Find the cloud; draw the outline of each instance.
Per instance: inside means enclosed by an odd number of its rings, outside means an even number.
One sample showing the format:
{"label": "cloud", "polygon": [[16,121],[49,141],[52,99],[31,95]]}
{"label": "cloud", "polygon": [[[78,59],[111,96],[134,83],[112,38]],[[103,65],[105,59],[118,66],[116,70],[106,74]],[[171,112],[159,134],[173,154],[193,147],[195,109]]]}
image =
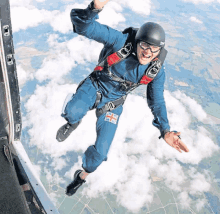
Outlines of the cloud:
{"label": "cloud", "polygon": [[202,200],[198,200],[196,206],[196,208],[198,212],[201,211],[202,208],[207,204],[207,200],[205,199],[200,199]]}
{"label": "cloud", "polygon": [[12,19],[13,28],[13,32],[17,32],[20,30],[26,30],[26,29],[31,27],[35,27],[41,24],[50,24],[54,31],[57,31],[61,33],[67,33],[72,31],[72,24],[70,18],[70,12],[72,8],[84,8],[88,5],[82,4],[78,4],[68,5],[65,10],[64,12],[56,10],[50,11],[42,9],[40,10],[31,4],[31,1],[26,0],[28,1],[25,1],[20,4],[16,3],[17,2],[12,3],[11,13]]}
{"label": "cloud", "polygon": [[17,71],[19,83],[20,88],[22,88],[27,81],[35,79],[34,78],[35,69],[32,66],[32,59],[34,58],[32,57],[48,55],[46,54],[48,53],[39,51],[36,49],[35,48],[22,46],[22,47],[17,48],[15,51],[16,55]]}
{"label": "cloud", "polygon": [[220,0],[182,0],[185,2],[191,2],[195,4],[209,4],[215,2],[216,2],[220,3]]}
{"label": "cloud", "polygon": [[126,7],[132,10],[132,11],[141,15],[147,16],[150,15],[151,9],[151,0],[140,0],[132,1],[134,0],[129,0],[127,1],[117,1],[117,2],[125,7]]}
{"label": "cloud", "polygon": [[10,0],[10,6],[12,7],[16,7],[17,6],[22,7],[22,6],[26,7],[30,6],[33,0]]}
{"label": "cloud", "polygon": [[103,10],[104,11],[99,13],[99,18],[98,22],[101,22],[99,23],[104,24],[114,28],[121,22],[125,22],[126,20],[122,14],[119,12],[122,12],[123,8],[120,6],[119,2],[109,2]]}
{"label": "cloud", "polygon": [[200,23],[198,24],[203,24],[203,22],[195,17],[193,15],[191,18],[190,16],[190,20],[193,22]]}
{"label": "cloud", "polygon": [[72,31],[73,29],[72,23],[70,17],[70,13],[73,8],[81,8],[83,9],[87,7],[87,5],[85,4],[79,4],[75,3],[77,4],[69,5],[67,6],[64,12],[57,11],[53,11],[53,17],[52,15],[49,21],[48,19],[48,22],[52,27],[54,31],[57,31],[61,33],[65,34]]}
{"label": "cloud", "polygon": [[187,96],[180,91],[176,91],[174,94],[174,96],[184,104],[195,118],[197,118],[199,121],[203,121],[202,122],[206,120],[207,116],[206,112],[202,109],[201,105],[200,105],[193,99]]}
{"label": "cloud", "polygon": [[35,77],[33,77],[33,73],[29,73],[28,71],[23,69],[21,65],[17,66],[17,71],[18,77],[19,87],[20,85],[21,89],[28,80],[31,80]]}
{"label": "cloud", "polygon": [[[30,1],[26,1],[21,1],[20,4],[16,2],[12,3],[11,11],[13,30],[13,32],[17,32],[21,30],[25,30],[31,27],[35,27],[41,24],[50,24],[53,30],[65,34],[71,32],[73,29],[70,17],[70,13],[73,8],[80,8],[85,9],[89,4],[77,4],[79,3],[68,5],[64,11],[57,11],[59,10],[50,11],[42,9],[40,10],[33,6]],[[121,22],[125,22],[125,19],[121,13],[122,9],[120,5],[112,1],[105,9],[105,13],[100,13],[100,17],[99,22],[106,24],[111,27],[115,27]],[[109,17],[113,17],[110,20]]]}
{"label": "cloud", "polygon": [[52,161],[54,162],[50,165],[55,169],[53,170],[61,170],[62,169],[67,165],[66,161],[62,158],[56,158]]}
{"label": "cloud", "polygon": [[[108,156],[108,161],[103,163],[97,170],[97,171],[88,176],[87,183],[89,187],[83,189],[83,193],[90,197],[97,197],[107,192],[116,195],[119,203],[131,211],[136,212],[146,204],[153,203],[154,193],[154,186],[151,177],[152,174],[163,180],[167,187],[178,195],[178,203],[185,203],[185,207],[190,206],[192,200],[188,194],[199,196],[210,190],[210,181],[207,173],[200,172],[193,166],[188,169],[179,163],[197,164],[205,158],[209,158],[215,152],[219,150],[210,137],[210,133],[198,124],[196,130],[191,130],[190,126],[192,122],[192,118],[196,118],[200,122],[205,118],[191,109],[200,106],[190,98],[180,92],[171,93],[166,91],[165,98],[168,102],[167,108],[171,126],[176,128],[182,132],[182,140],[186,143],[189,148],[190,152],[181,154],[168,145],[162,140],[158,140],[159,131],[151,125],[153,117],[146,103],[145,99],[139,96],[129,95],[124,106],[124,110],[119,122],[119,126],[117,131]],[[81,154],[85,151],[88,146],[93,144],[96,138],[95,127],[96,118],[94,111],[89,112],[84,118],[82,123],[66,141],[61,143],[56,142],[55,137],[58,128],[66,122],[60,116],[63,102],[67,94],[75,91],[77,86],[73,84],[66,84],[62,85],[53,81],[44,86],[38,86],[35,92],[27,102],[25,106],[27,113],[26,119],[29,123],[30,144],[35,145],[44,153],[48,154],[53,158],[59,158],[62,156],[61,160],[53,163],[57,170],[62,169],[67,164],[68,160],[64,158],[67,153],[72,151],[76,152],[80,155],[76,164],[70,167],[65,176],[71,179],[76,169],[80,168],[82,161]],[[200,113],[204,110],[200,109]]]}
{"label": "cloud", "polygon": [[[67,33],[73,30],[72,23],[70,17],[70,13],[73,8],[78,8],[83,9],[87,8],[88,4],[84,3],[85,4],[78,4],[68,5],[65,10],[64,12],[59,12],[56,14],[54,13],[52,18],[50,19],[49,23],[53,28],[54,31],[58,31],[62,33]],[[103,12],[99,13],[99,17],[98,22],[109,26],[110,27],[117,27],[117,26],[120,22],[124,22],[126,21],[124,17],[120,12],[122,11],[122,9],[120,5],[114,2],[111,2],[104,10]],[[111,19],[108,18],[111,17]]]}
{"label": "cloud", "polygon": [[[47,153],[54,157],[60,157],[65,154],[69,151],[74,150],[78,152],[84,150],[94,141],[95,137],[95,116],[94,112],[90,112],[84,122],[80,125],[78,129],[79,131],[74,134],[67,140],[61,144],[56,141],[56,133],[59,127],[63,125],[66,121],[60,116],[63,104],[65,98],[68,93],[75,93],[77,85],[71,84],[60,85],[54,82],[50,82],[47,86],[38,86],[34,94],[30,98],[25,105],[28,113],[25,120],[29,122],[28,126],[31,124],[34,126],[28,131],[31,137],[30,144],[37,145],[39,149],[41,149],[43,153]],[[85,144],[81,144],[81,141],[86,142]],[[88,135],[84,135],[85,131]],[[35,117],[37,115],[40,117]],[[72,143],[74,140],[74,144]]]}
{"label": "cloud", "polygon": [[194,171],[197,171],[194,169],[192,169],[190,173],[192,175],[190,175],[192,179],[192,180],[189,187],[190,191],[190,194],[194,195],[198,195],[203,192],[207,192],[209,191],[211,186],[206,177],[204,177],[206,176],[200,173]]}
{"label": "cloud", "polygon": [[12,7],[11,10],[11,18],[12,22],[13,32],[17,32],[21,30],[25,30],[30,27],[35,27],[39,25],[40,24],[47,23],[52,17],[50,16],[54,16],[58,13],[57,11],[51,12],[48,11],[43,9],[44,10],[37,10],[39,9],[32,7],[33,8],[23,7],[18,6],[20,7]]}
{"label": "cloud", "polygon": [[37,80],[42,81],[48,79],[52,79],[55,81],[61,81],[62,77],[68,73],[75,67],[79,64],[83,64],[87,61],[91,62],[93,61],[97,61],[100,52],[103,45],[96,42],[88,39],[81,36],[78,36],[68,41],[59,43],[58,40],[59,36],[55,34],[51,34],[48,39],[48,43],[50,47],[50,53],[43,61],[41,68],[37,70],[35,76]]}

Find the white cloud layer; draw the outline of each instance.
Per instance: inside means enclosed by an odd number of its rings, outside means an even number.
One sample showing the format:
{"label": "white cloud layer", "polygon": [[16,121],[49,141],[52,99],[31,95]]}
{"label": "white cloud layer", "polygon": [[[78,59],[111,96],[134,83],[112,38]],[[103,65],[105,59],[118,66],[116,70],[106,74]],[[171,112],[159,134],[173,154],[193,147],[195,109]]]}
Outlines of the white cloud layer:
{"label": "white cloud layer", "polygon": [[19,7],[23,6],[26,7],[30,6],[33,0],[10,0],[10,6],[12,7],[21,6]]}
{"label": "white cloud layer", "polygon": [[195,4],[208,4],[216,2],[220,3],[220,0],[182,0],[185,2],[191,2]]}
{"label": "white cloud layer", "polygon": [[[200,105],[194,100],[179,91],[172,93],[165,91],[168,113],[171,129],[181,131],[182,140],[188,147],[190,152],[181,154],[169,146],[162,140],[158,140],[159,132],[152,124],[153,117],[144,98],[133,95],[129,95],[125,104],[123,113],[120,120],[118,129],[108,156],[108,161],[104,163],[93,173],[87,179],[88,188],[84,188],[83,192],[90,197],[97,197],[104,193],[109,192],[117,196],[118,202],[132,212],[138,212],[144,205],[153,202],[155,195],[152,177],[153,173],[158,179],[162,179],[168,187],[177,194],[177,202],[185,207],[189,207],[193,202],[189,195],[202,196],[204,192],[209,191],[211,186],[208,172],[199,172],[195,166],[206,158],[210,158],[214,153],[219,151],[219,147],[213,142],[208,131],[199,124],[194,131],[191,127],[192,123],[200,124],[207,120],[207,115]],[[50,53],[44,60],[41,68],[37,70],[35,74],[28,75],[22,66],[18,66],[19,76],[19,82],[23,84],[34,77],[39,81],[49,80],[48,85],[38,86],[25,105],[27,112],[24,122],[30,136],[30,144],[35,145],[44,153],[49,154],[53,159],[52,167],[58,171],[68,166],[67,152],[79,152],[78,162],[68,168],[65,176],[71,179],[76,169],[81,167],[82,159],[80,155],[86,150],[88,146],[93,144],[96,138],[95,127],[96,118],[94,111],[88,113],[76,131],[64,142],[58,143],[55,138],[58,128],[66,122],[60,116],[63,102],[67,94],[75,92],[77,85],[64,83],[62,78],[79,64],[83,64],[87,61],[92,62],[97,61],[102,45],[79,36],[68,41],[58,42],[58,35],[52,33],[48,38]],[[13,31],[17,31],[49,22],[53,29],[62,33],[69,33],[72,29],[69,14],[71,8],[76,7],[85,8],[85,4],[75,4],[66,8],[63,12],[40,10],[32,6],[30,0],[12,1]],[[100,14],[100,22],[114,27],[125,20],[121,13],[125,6],[142,15],[150,15],[151,1],[142,0],[130,1],[110,2],[104,12]],[[195,200],[198,211],[203,207],[206,201],[201,199]],[[48,169],[44,169],[47,175],[47,179],[51,180],[53,176]],[[181,162],[192,166],[187,168],[180,164]],[[194,3],[202,2],[207,3],[212,1],[194,1]],[[64,182],[61,178],[57,178],[60,183]],[[201,21],[197,19],[192,20]]]}
{"label": "white cloud layer", "polygon": [[17,32],[20,30],[25,30],[30,27],[35,27],[39,25],[40,24],[47,23],[54,18],[52,17],[55,16],[56,16],[58,12],[57,11],[51,12],[48,11],[43,9],[44,10],[38,10],[37,8],[19,7],[21,6],[17,7],[12,7],[11,10],[11,16],[12,22],[13,32]]}
{"label": "white cloud layer", "polygon": [[[200,126],[195,130],[189,129],[193,117],[202,122],[205,117],[205,114],[200,105],[190,98],[180,92],[171,93],[166,91],[165,96],[167,101],[167,106],[171,127],[182,131],[182,139],[186,144],[191,152],[187,153],[179,153],[168,145],[162,140],[158,140],[159,132],[151,123],[153,118],[144,98],[133,95],[128,96],[119,124],[119,126],[108,156],[108,161],[103,163],[96,172],[91,174],[87,180],[88,188],[84,188],[84,193],[90,197],[97,197],[101,194],[107,192],[117,195],[117,198],[121,205],[134,212],[138,212],[141,207],[152,202],[154,196],[153,187],[153,182],[150,177],[152,173],[163,180],[170,189],[178,194],[178,204],[184,200],[185,206],[190,206],[191,200],[188,194],[197,195],[201,195],[205,192],[209,191],[210,187],[209,178],[207,173],[198,172],[196,168],[192,167],[188,169],[180,165],[178,161],[195,165],[204,159],[209,157],[219,150],[210,137],[210,133]],[[65,142],[59,143],[55,140],[56,133],[59,127],[65,123],[65,120],[60,117],[61,110],[65,96],[69,93],[74,93],[77,86],[70,84],[61,85],[54,82],[51,82],[44,86],[38,87],[25,106],[28,113],[26,119],[30,128],[29,133],[31,138],[30,143],[36,145],[45,153],[49,154],[54,158],[59,158],[68,152],[73,151],[81,153],[85,151],[89,145],[93,144],[96,138],[95,129],[95,125],[96,119],[94,111],[88,113],[78,128]],[[82,159],[80,157],[79,160],[65,175],[72,179],[73,172],[81,166]],[[52,163],[56,170],[60,170],[66,165],[66,161],[63,157],[59,161]],[[197,208],[200,209],[202,202],[200,201]],[[192,110],[196,108],[198,112]]]}
{"label": "white cloud layer", "polygon": [[136,1],[130,0],[125,1],[123,0],[119,0],[121,1],[117,1],[117,2],[125,7],[129,8],[130,9],[134,12],[140,14],[144,16],[146,16],[150,15],[151,9],[151,0],[134,0]]}
{"label": "white cloud layer", "polygon": [[[72,31],[72,24],[70,19],[70,15],[71,9],[76,8],[80,8],[85,9],[89,4],[77,4],[79,3],[68,5],[63,12],[57,10],[51,11],[43,10],[45,9],[40,10],[35,7],[31,5],[31,1],[26,0],[21,2],[20,4],[14,1],[12,4],[11,11],[12,22],[13,28],[13,32],[17,32],[20,30],[25,30],[30,27],[35,27],[41,24],[50,24],[54,31],[57,31],[64,34]],[[121,13],[122,9],[120,5],[115,2],[111,2],[105,9],[106,12],[100,13],[100,17],[99,21],[104,24],[106,24],[111,27],[115,27],[121,22],[125,22],[125,19]],[[111,17],[111,19],[108,18]]]}
{"label": "white cloud layer", "polygon": [[62,81],[62,77],[64,76],[79,64],[83,64],[87,61],[91,62],[92,61],[97,61],[102,45],[94,41],[91,41],[81,36],[78,36],[68,41],[60,43],[57,41],[59,36],[55,34],[51,34],[48,39],[49,47],[50,45],[51,54],[43,60],[43,63],[40,69],[36,71],[35,76],[37,80],[42,81],[48,79],[53,79],[53,81]]}

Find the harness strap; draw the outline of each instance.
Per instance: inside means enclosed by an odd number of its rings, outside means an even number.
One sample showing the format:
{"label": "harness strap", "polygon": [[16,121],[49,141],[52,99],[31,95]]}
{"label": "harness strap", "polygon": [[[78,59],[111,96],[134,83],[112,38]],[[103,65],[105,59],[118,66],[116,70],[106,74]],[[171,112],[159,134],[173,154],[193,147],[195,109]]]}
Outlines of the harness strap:
{"label": "harness strap", "polygon": [[110,55],[104,60],[95,67],[94,71],[101,71],[105,68],[103,67],[106,67],[108,68],[118,63],[128,57],[132,51],[133,45],[132,47],[132,43],[129,43],[127,44],[119,50],[116,52]]}
{"label": "harness strap", "polygon": [[101,71],[105,68],[106,68],[105,70],[107,71],[109,76],[111,77],[113,81],[120,82],[122,90],[126,90],[127,88],[135,85],[137,88],[136,84],[127,80],[125,80],[112,73],[109,68],[114,65],[120,62],[126,58],[131,54],[133,47],[131,42],[127,44],[126,45],[116,52],[110,55],[103,61],[96,66],[92,75],[94,76],[96,75],[95,72],[100,71]]}
{"label": "harness strap", "polygon": [[[121,89],[125,91],[129,92],[133,90],[137,87],[142,84],[147,84],[149,83],[156,77],[160,70],[167,54],[167,52],[163,47],[160,51],[158,58],[155,58],[149,65],[144,74],[139,82],[140,83],[134,83],[123,79],[116,75],[111,72],[109,68],[114,65],[120,62],[126,58],[132,53],[133,47],[131,42],[128,42],[127,44],[118,51],[110,55],[104,60],[96,66],[94,70],[91,74],[90,76],[91,80],[97,83],[96,72],[105,70],[110,77],[111,77],[113,81],[120,82],[121,84]],[[106,103],[101,109],[97,109],[96,114],[99,115],[103,114],[116,108],[120,105],[123,104],[127,95],[119,99],[112,102]],[[101,92],[99,95],[97,91],[97,98],[95,103],[94,108],[96,108],[101,99]]]}
{"label": "harness strap", "polygon": [[98,117],[103,114],[109,111],[111,111],[119,106],[123,104],[127,96],[128,95],[125,95],[120,98],[116,100],[106,103],[102,108],[96,109],[96,116]]}
{"label": "harness strap", "polygon": [[[99,91],[97,91],[96,94],[96,100],[92,108],[92,109],[96,108],[101,100],[102,96],[101,92]],[[95,83],[97,85],[96,77],[93,75],[92,76],[92,72],[89,77],[91,79],[92,83]]]}
{"label": "harness strap", "polygon": [[97,91],[96,99],[95,103],[93,107],[93,109],[96,108],[101,100],[102,96],[101,92]]}
{"label": "harness strap", "polygon": [[[98,117],[103,114],[114,109],[123,104],[127,96],[128,95],[125,95],[120,98],[110,102],[106,103],[102,108],[96,109],[96,113],[97,117]],[[97,94],[95,103],[93,107],[92,108],[92,109],[96,108],[101,100],[102,96],[101,92],[99,91],[97,91]],[[95,77],[94,73],[90,73],[92,74],[88,77],[90,78],[92,82],[97,84],[96,79],[96,75]]]}
{"label": "harness strap", "polygon": [[126,91],[129,92],[133,90],[140,85],[143,84],[147,85],[149,83],[156,77],[160,70],[167,54],[167,52],[163,47],[160,51],[160,53],[157,58],[156,58],[151,62],[150,63],[141,79],[138,83],[134,83],[123,79],[111,72],[109,68],[113,65],[114,65],[120,62],[130,55],[132,52],[133,46],[132,48],[132,43],[129,43],[126,45],[118,51],[110,55],[103,61],[97,66],[95,68],[93,73],[100,71],[105,70],[110,77],[111,77],[113,81],[120,82],[121,84],[121,89]]}

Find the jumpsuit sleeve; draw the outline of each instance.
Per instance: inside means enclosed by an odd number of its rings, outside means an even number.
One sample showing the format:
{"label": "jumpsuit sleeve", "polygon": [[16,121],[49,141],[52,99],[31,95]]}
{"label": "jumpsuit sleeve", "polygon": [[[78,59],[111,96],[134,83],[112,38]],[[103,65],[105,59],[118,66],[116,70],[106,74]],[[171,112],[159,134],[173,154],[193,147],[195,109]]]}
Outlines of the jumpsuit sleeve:
{"label": "jumpsuit sleeve", "polygon": [[84,36],[88,38],[104,44],[105,45],[112,45],[117,42],[117,41],[121,36],[122,38],[122,32],[113,29],[96,21],[99,17],[98,16],[98,12],[94,11],[88,6],[86,9],[72,9],[71,12],[71,19],[73,26],[73,31],[78,34]]}
{"label": "jumpsuit sleeve", "polygon": [[153,122],[152,124],[160,130],[161,136],[162,137],[164,137],[164,134],[168,131],[170,131],[169,120],[168,122],[166,106],[164,98],[164,90],[165,74],[164,67],[162,67],[159,73],[152,82],[149,83],[147,87],[147,101],[148,105],[152,112],[154,116]]}

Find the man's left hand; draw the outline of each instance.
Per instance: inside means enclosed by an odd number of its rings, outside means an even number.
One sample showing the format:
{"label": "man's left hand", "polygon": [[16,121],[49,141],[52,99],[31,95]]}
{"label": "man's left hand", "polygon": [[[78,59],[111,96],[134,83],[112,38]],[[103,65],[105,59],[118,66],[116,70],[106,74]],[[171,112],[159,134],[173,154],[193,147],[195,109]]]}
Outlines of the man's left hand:
{"label": "man's left hand", "polygon": [[179,137],[181,133],[179,132],[167,132],[164,137],[164,139],[166,142],[168,144],[174,148],[181,153],[183,152],[181,151],[188,152],[189,152],[189,150],[185,144],[183,143]]}

